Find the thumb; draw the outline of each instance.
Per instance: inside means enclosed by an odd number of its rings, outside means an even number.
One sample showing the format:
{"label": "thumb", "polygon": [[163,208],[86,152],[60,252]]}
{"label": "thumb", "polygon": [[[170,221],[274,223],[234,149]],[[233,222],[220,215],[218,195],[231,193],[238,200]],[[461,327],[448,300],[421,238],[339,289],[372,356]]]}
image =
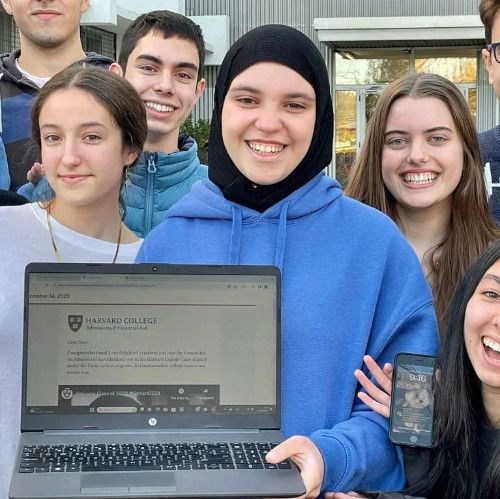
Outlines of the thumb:
{"label": "thumb", "polygon": [[272,463],[270,464],[275,464],[284,460],[288,458],[291,454],[287,450],[286,442],[283,442],[268,452],[265,457],[267,462]]}
{"label": "thumb", "polygon": [[302,437],[296,436],[292,436],[274,448],[268,453],[266,455],[266,460],[270,463],[275,464],[285,460],[301,450],[300,443]]}

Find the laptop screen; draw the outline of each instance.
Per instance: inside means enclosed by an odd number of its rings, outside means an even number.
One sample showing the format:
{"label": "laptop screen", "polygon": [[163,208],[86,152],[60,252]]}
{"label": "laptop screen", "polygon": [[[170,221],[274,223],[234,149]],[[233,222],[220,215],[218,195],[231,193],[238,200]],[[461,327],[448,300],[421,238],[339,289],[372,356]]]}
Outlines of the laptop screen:
{"label": "laptop screen", "polygon": [[28,279],[27,308],[25,414],[82,415],[169,414],[189,414],[213,416],[221,414],[271,414],[276,411],[277,299],[277,275],[268,275],[168,272],[168,265],[151,267],[155,272],[118,272],[115,264],[113,272],[31,272]]}

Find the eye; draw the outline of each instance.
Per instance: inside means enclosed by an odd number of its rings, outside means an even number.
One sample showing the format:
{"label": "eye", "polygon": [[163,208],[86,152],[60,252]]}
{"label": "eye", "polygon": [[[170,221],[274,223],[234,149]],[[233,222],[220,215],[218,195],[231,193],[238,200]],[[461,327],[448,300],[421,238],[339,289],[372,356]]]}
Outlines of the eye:
{"label": "eye", "polygon": [[138,67],[143,71],[147,73],[151,73],[156,72],[156,68],[150,65],[145,64]]}
{"label": "eye", "polygon": [[486,290],[482,292],[483,295],[487,297],[495,300],[500,298],[500,294],[493,290]]}
{"label": "eye", "polygon": [[44,137],[44,141],[48,143],[55,143],[60,140],[60,137],[58,135],[54,134],[49,134],[45,136]]}
{"label": "eye", "polygon": [[386,139],[385,143],[389,146],[396,149],[402,148],[407,145],[409,141],[407,139],[400,137],[395,137],[387,139]]}
{"label": "eye", "polygon": [[88,133],[90,134],[85,135],[84,139],[88,142],[95,142],[99,140],[100,138],[100,136],[96,134],[92,133]]}
{"label": "eye", "polygon": [[296,102],[291,102],[286,105],[290,110],[295,111],[300,111],[307,108],[306,107],[304,104],[303,104]]}
{"label": "eye", "polygon": [[186,72],[181,72],[177,73],[177,75],[180,79],[188,80],[191,80],[193,78],[192,75]]}
{"label": "eye", "polygon": [[436,144],[442,144],[448,141],[448,138],[444,136],[439,135],[435,135],[430,137],[429,142]]}
{"label": "eye", "polygon": [[236,99],[237,102],[245,106],[249,106],[255,104],[257,104],[257,102],[254,98],[250,97],[241,97]]}

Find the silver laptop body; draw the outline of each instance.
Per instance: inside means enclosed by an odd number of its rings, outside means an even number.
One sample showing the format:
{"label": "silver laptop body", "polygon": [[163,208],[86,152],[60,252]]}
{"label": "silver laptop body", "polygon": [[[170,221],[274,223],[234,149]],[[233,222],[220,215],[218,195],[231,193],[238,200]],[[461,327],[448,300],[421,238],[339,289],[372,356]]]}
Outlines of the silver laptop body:
{"label": "silver laptop body", "polygon": [[306,492],[297,467],[289,461],[270,467],[264,460],[265,453],[283,439],[280,430],[280,276],[278,268],[269,266],[78,264],[37,264],[26,267],[21,436],[8,497],[12,498],[211,497],[292,497]]}

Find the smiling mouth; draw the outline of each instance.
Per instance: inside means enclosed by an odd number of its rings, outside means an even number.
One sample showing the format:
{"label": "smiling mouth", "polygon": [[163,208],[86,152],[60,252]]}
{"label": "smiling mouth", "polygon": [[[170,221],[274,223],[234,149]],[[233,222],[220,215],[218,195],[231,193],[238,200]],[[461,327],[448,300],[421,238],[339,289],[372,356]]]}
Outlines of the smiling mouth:
{"label": "smiling mouth", "polygon": [[70,183],[77,183],[84,180],[89,176],[87,175],[60,175],[59,177],[63,182]]}
{"label": "smiling mouth", "polygon": [[424,172],[422,173],[406,173],[401,176],[404,182],[411,185],[422,185],[431,184],[440,174],[433,172]]}
{"label": "smiling mouth", "polygon": [[500,361],[500,343],[496,342],[490,338],[488,337],[483,337],[482,340],[483,345],[485,349],[486,355],[492,359],[498,361]]}
{"label": "smiling mouth", "polygon": [[247,141],[246,143],[252,151],[260,155],[269,157],[276,156],[281,153],[286,146],[279,144],[272,144],[260,142]]}
{"label": "smiling mouth", "polygon": [[161,104],[155,102],[149,101],[145,101],[145,106],[149,109],[151,109],[157,112],[164,113],[171,113],[175,111],[175,108],[169,105]]}

